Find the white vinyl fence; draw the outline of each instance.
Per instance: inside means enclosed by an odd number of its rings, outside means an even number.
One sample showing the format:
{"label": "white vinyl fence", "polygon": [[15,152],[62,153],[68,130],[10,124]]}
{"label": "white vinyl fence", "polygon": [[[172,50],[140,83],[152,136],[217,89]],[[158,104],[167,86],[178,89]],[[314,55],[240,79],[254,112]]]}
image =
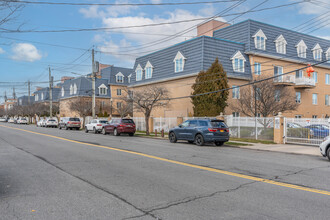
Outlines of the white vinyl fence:
{"label": "white vinyl fence", "polygon": [[317,119],[311,118],[284,118],[284,142],[287,143],[297,144],[314,145],[319,145],[323,140],[327,136],[329,136],[329,123],[327,118],[321,118]]}
{"label": "white vinyl fence", "polygon": [[270,117],[265,118],[263,117],[234,117],[232,115],[226,116],[225,117],[225,121],[226,123],[230,129],[230,137],[241,138],[257,139],[266,140],[273,140],[274,136],[274,118]]}

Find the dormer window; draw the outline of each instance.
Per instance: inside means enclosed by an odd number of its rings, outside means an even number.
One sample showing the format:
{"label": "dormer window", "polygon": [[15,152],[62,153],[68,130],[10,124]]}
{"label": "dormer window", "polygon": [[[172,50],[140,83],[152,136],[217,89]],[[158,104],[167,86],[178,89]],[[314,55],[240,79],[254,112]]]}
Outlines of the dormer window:
{"label": "dormer window", "polygon": [[73,93],[73,87],[71,83],[70,88],[70,95],[74,94]]}
{"label": "dormer window", "polygon": [[174,61],[175,66],[174,71],[175,69],[175,73],[180,72],[182,72],[184,70],[184,66],[186,58],[183,55],[180,51],[178,51],[176,56],[175,57],[173,63]]}
{"label": "dormer window", "polygon": [[62,87],[61,92],[62,97],[64,97],[65,93],[64,87]]}
{"label": "dormer window", "polygon": [[245,58],[240,51],[237,51],[232,58],[231,57],[234,72],[245,72],[245,68],[244,67],[246,59]]}
{"label": "dormer window", "polygon": [[44,94],[42,92],[41,94],[41,100],[45,99],[44,98]]}
{"label": "dormer window", "polygon": [[306,53],[307,47],[304,41],[302,40],[296,45],[297,51],[297,53],[298,57],[302,58],[306,58]]}
{"label": "dormer window", "polygon": [[73,94],[77,94],[77,86],[78,85],[74,84],[73,89]]}
{"label": "dormer window", "polygon": [[39,95],[37,93],[35,96],[35,101],[38,101],[39,99]]}
{"label": "dormer window", "polygon": [[132,74],[131,73],[128,77],[128,83],[132,82],[131,81],[131,78]]}
{"label": "dormer window", "polygon": [[124,75],[120,72],[116,74],[116,82],[119,83],[124,83]]}
{"label": "dormer window", "polygon": [[314,60],[321,61],[322,61],[322,53],[323,51],[320,45],[318,44],[317,43],[313,49],[312,48]]}
{"label": "dormer window", "polygon": [[149,79],[152,78],[153,67],[151,63],[149,62],[151,61],[148,61],[145,67],[145,79]]}
{"label": "dormer window", "polygon": [[98,87],[99,91],[99,94],[102,95],[107,95],[107,86],[106,86],[103,84]]}
{"label": "dormer window", "polygon": [[325,56],[328,63],[330,63],[330,46],[325,53]]}
{"label": "dormer window", "polygon": [[274,41],[276,46],[276,51],[277,53],[286,54],[286,47],[287,43],[284,37],[282,36],[284,35],[281,35]]}
{"label": "dormer window", "polygon": [[140,64],[139,63],[136,69],[136,81],[138,81],[142,80],[142,72],[143,70]]}
{"label": "dormer window", "polygon": [[267,38],[264,33],[260,28],[259,31],[255,34],[253,36],[255,44],[255,48],[262,50],[266,50],[266,42]]}

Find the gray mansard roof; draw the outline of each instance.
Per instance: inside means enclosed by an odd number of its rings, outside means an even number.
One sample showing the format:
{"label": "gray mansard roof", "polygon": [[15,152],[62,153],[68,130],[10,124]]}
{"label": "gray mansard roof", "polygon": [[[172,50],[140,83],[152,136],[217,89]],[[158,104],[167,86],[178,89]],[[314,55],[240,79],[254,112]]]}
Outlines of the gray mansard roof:
{"label": "gray mansard roof", "polygon": [[[300,62],[302,61],[314,63],[319,61],[314,60],[313,55],[312,49],[318,44],[320,45],[323,51],[322,54],[322,60],[326,60],[325,53],[330,47],[330,41],[328,40],[301,33],[294,31],[253,20],[245,20],[245,21],[214,31],[214,37],[219,38],[231,40],[243,43],[245,44],[245,53],[258,54],[258,53],[274,57],[285,58],[291,59]],[[253,35],[257,33],[261,29],[267,38],[266,43],[266,50],[255,49],[255,47]],[[274,41],[282,34],[287,43],[286,48],[286,54],[281,54],[276,52],[276,47]],[[302,40],[304,41],[307,47],[307,51],[306,58],[302,58],[298,57],[296,45]],[[330,67],[330,63],[325,63],[321,65]]]}
{"label": "gray mansard roof", "polygon": [[[21,96],[20,98],[19,96],[17,103],[19,104],[17,105],[24,106],[25,106],[29,104],[29,100],[28,102],[29,96]],[[34,98],[35,100],[34,96],[30,96],[30,104],[34,104]]]}
{"label": "gray mansard roof", "polygon": [[[135,62],[131,79],[131,85],[137,85],[157,81],[168,80],[191,75],[197,75],[202,70],[207,70],[215,60],[218,57],[226,72],[228,77],[236,78],[249,79],[251,78],[251,68],[245,68],[245,72],[243,73],[234,72],[231,58],[237,51],[241,51],[248,64],[249,62],[249,57],[244,54],[245,47],[243,43],[234,42],[234,41],[215,38],[205,36],[201,36],[175,45],[159,51],[137,58]],[[153,67],[152,77],[149,79],[145,79],[145,71],[143,71],[143,76],[141,81],[136,81],[136,68],[140,65],[143,70],[144,70],[148,60]],[[184,68],[182,72],[175,72],[175,67],[174,60],[179,51],[184,56],[185,60]]]}
{"label": "gray mansard roof", "polygon": [[[101,78],[103,79],[107,79],[109,84],[114,85],[128,85],[128,76],[134,72],[133,69],[120,67],[111,66],[101,70]],[[117,82],[116,79],[116,75],[120,73],[122,73],[124,77],[124,82],[122,83]]]}
{"label": "gray mansard roof", "polygon": [[[92,79],[87,77],[78,77],[78,78],[66,80],[64,83],[60,84],[61,88],[59,90],[59,98],[61,99],[73,97],[78,96],[92,96]],[[96,83],[95,91],[96,97],[106,97],[110,98],[110,91],[107,79],[100,79],[96,78],[95,85]],[[100,94],[99,86],[100,87],[105,87],[106,89],[106,95]],[[71,88],[71,95],[70,92],[70,86]]]}
{"label": "gray mansard roof", "polygon": [[[46,87],[34,92],[35,96],[33,97],[34,101],[34,103],[48,102],[49,102],[49,87]],[[60,89],[58,88],[53,88],[52,93],[53,97],[53,101],[55,102],[59,101],[59,95]]]}

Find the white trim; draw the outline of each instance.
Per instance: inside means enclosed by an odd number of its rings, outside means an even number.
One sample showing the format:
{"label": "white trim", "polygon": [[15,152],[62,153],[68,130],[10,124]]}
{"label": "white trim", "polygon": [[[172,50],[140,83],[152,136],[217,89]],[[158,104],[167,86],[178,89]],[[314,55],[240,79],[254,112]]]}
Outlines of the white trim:
{"label": "white trim", "polygon": [[[124,83],[124,78],[125,76],[120,72],[119,72],[115,75],[116,77],[116,82],[119,83]],[[122,81],[121,81],[117,78],[122,77]]]}
{"label": "white trim", "polygon": [[[267,38],[263,31],[260,28],[252,37],[254,38],[255,48],[258,49],[262,50],[266,50],[266,42]],[[263,42],[264,43],[259,45],[257,39],[257,37],[264,38]]]}
{"label": "white trim", "polygon": [[77,94],[77,87],[76,83],[74,83],[73,90],[73,94]]}
{"label": "white trim", "polygon": [[[99,90],[99,94],[102,95],[107,95],[107,91],[108,89],[106,85],[105,84],[101,84],[98,88]],[[106,89],[104,90],[105,92],[104,93],[100,92],[103,91],[100,89]]]}
{"label": "white trim", "polygon": [[[320,45],[319,44],[318,42],[313,48],[312,50],[313,52],[313,56],[314,60],[322,61],[322,56],[323,58],[322,53],[323,51]],[[319,57],[317,56],[318,54],[319,56]]]}
{"label": "white trim", "polygon": [[[239,51],[238,51],[230,58],[232,61],[232,65],[234,73],[235,72],[245,72],[245,64],[246,60],[242,53]],[[238,66],[236,66],[236,61],[234,60],[238,59]],[[240,65],[241,63],[240,63],[241,61],[239,60],[242,60],[242,66]]]}
{"label": "white trim", "polygon": [[[143,69],[140,64],[138,64],[135,71],[136,73],[136,81],[141,81],[143,77]],[[139,79],[137,78],[138,74],[137,76],[137,71],[140,71],[141,69],[141,78]]]}
{"label": "white trim", "polygon": [[326,62],[330,63],[330,47],[325,51],[325,54],[326,60],[329,60]]}
{"label": "white trim", "polygon": [[[305,40],[300,40],[296,45],[295,47],[297,48],[297,56],[301,58],[306,58],[307,56],[307,50],[308,48],[304,41]],[[305,51],[301,53],[300,53],[299,48],[301,48]]]}
{"label": "white trim", "polygon": [[70,95],[74,94],[73,93],[73,87],[71,83],[70,85]]}
{"label": "white trim", "polygon": [[274,42],[275,42],[276,50],[277,53],[286,54],[286,48],[287,42],[282,34],[279,36],[278,36]]}
{"label": "white trim", "polygon": [[[182,72],[184,69],[185,61],[186,59],[180,51],[178,51],[173,61],[174,63],[174,71],[175,73],[180,72]],[[182,59],[182,63],[181,67],[183,68],[179,68],[177,71],[177,62],[175,61],[180,60]]]}
{"label": "white trim", "polygon": [[[152,78],[153,72],[153,68],[154,68],[152,64],[151,65],[150,61],[147,61],[145,68],[144,67],[145,73],[145,79],[149,79]],[[150,77],[147,77],[147,70],[149,67],[151,72],[150,73]]]}
{"label": "white trim", "polygon": [[64,87],[62,87],[61,90],[61,96],[64,97],[65,93]]}
{"label": "white trim", "polygon": [[132,74],[128,75],[128,83],[132,82],[131,81]]}

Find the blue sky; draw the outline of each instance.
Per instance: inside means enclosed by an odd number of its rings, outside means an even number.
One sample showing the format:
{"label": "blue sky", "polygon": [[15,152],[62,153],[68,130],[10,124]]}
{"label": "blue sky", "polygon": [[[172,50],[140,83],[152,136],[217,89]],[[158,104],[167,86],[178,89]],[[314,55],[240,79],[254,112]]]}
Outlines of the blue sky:
{"label": "blue sky", "polygon": [[[53,33],[0,33],[0,51],[1,81],[8,82],[25,82],[29,80],[36,82],[48,81],[48,65],[52,67],[52,73],[57,81],[62,76],[76,76],[70,72],[86,74],[91,71],[91,54],[88,50],[94,45],[95,49],[105,53],[96,53],[96,59],[102,63],[132,68],[135,58],[139,55],[154,51],[191,38],[197,34],[195,29],[181,36],[160,44],[150,45],[150,42],[160,40],[197,24],[202,21],[191,22],[172,25],[138,28],[123,29],[105,32],[75,32]],[[211,17],[236,2],[226,3],[195,5],[157,6],[69,6],[41,5],[29,4],[24,7],[15,20],[1,27],[9,29],[15,29],[21,24],[20,30],[46,30],[69,29],[108,27],[139,25]],[[319,16],[330,10],[330,2],[326,0],[311,0],[313,1],[281,8],[246,14],[232,21],[235,16],[224,17],[223,20],[235,23],[248,19],[253,19],[291,29],[314,17]],[[106,2],[117,3],[143,3],[184,2],[205,1],[207,0],[138,0],[132,1],[128,0],[104,1],[79,0],[79,2],[91,3],[102,3]],[[15,85],[18,96],[27,95],[27,85],[23,83],[15,83],[5,84],[1,83],[0,88],[0,97],[6,89],[9,98],[12,93],[12,87]],[[248,0],[228,13],[237,13],[247,11],[265,0]],[[297,2],[300,0],[270,0],[256,8],[258,9]],[[310,34],[330,39],[330,25],[320,29]],[[36,42],[68,46],[76,49],[44,45]],[[32,90],[37,86],[48,86],[44,83],[34,83]],[[61,0],[56,2],[78,2],[78,1]],[[322,21],[329,20],[330,12]],[[310,25],[305,33],[314,28]]]}

